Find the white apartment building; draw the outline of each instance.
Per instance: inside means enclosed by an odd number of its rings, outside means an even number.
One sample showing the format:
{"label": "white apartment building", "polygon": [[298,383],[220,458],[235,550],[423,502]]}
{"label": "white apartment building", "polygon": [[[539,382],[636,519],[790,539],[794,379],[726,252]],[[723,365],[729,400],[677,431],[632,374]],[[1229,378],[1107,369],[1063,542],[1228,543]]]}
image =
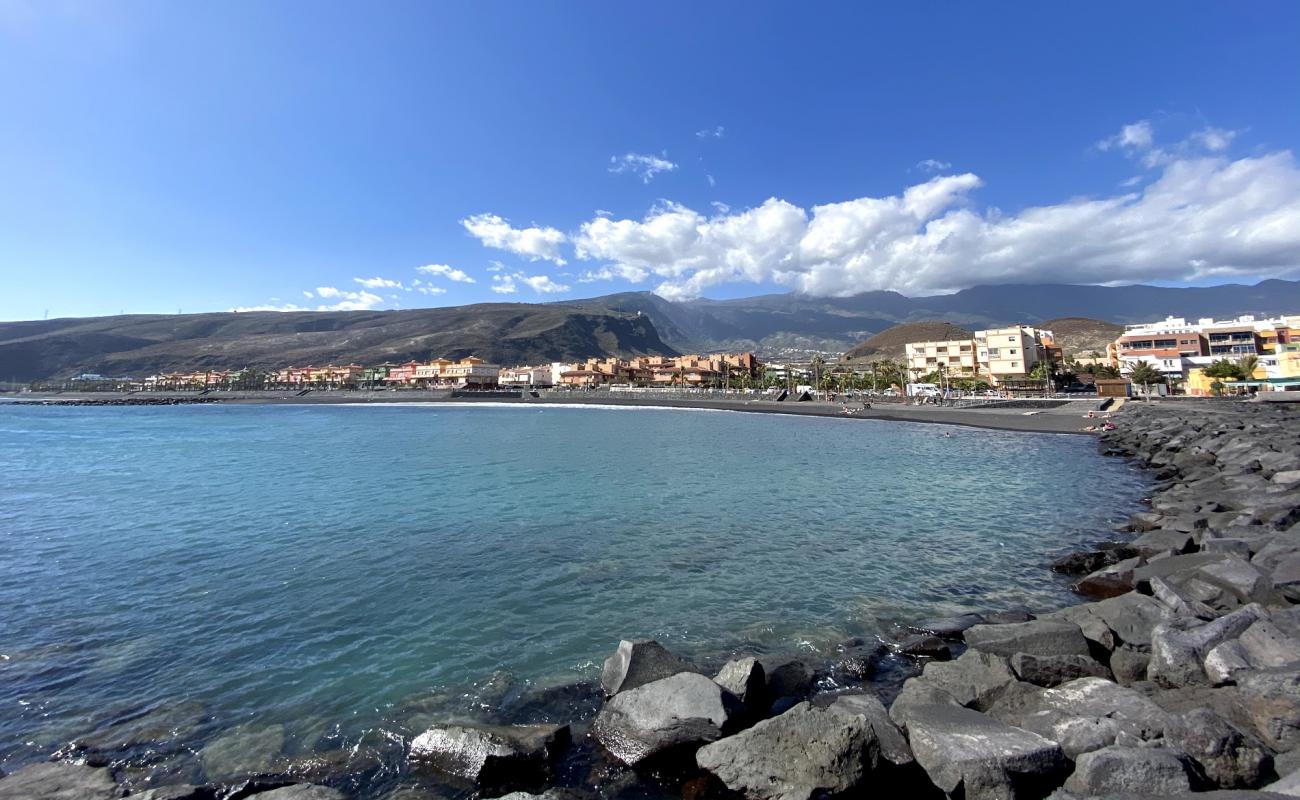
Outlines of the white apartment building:
{"label": "white apartment building", "polygon": [[975,339],[980,375],[997,384],[1007,380],[1024,380],[1039,362],[1050,357],[1055,344],[1052,331],[1037,329],[1023,324],[1001,328],[975,331]]}
{"label": "white apartment building", "polygon": [[927,374],[941,369],[950,377],[976,377],[978,370],[975,342],[969,338],[956,340],[910,343],[905,344],[906,358],[909,370],[914,374]]}

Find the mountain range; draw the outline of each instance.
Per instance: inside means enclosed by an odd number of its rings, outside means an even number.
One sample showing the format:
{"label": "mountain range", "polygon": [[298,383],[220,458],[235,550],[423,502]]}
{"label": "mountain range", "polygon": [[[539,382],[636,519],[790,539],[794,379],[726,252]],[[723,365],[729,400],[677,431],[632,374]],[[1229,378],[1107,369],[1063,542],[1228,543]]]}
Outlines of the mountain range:
{"label": "mountain range", "polygon": [[26,381],[92,372],[136,376],[156,371],[356,361],[362,363],[475,355],[503,364],[579,359],[589,356],[667,355],[691,351],[752,350],[767,358],[796,357],[815,351],[839,354],[900,323],[942,322],[970,330],[1021,322],[1034,324],[1061,318],[1087,318],[1071,324],[1083,330],[1096,320],[1094,339],[1110,334],[1102,323],[1124,324],[1178,316],[1190,318],[1300,313],[1300,281],[1268,280],[1252,286],[1236,284],[1199,288],[1139,286],[1110,287],[1060,284],[979,286],[946,295],[912,297],[880,290],[843,298],[825,298],[794,294],[772,294],[738,299],[671,302],[648,292],[630,292],[553,304],[497,303],[413,310],[334,312],[228,312],[181,315],[133,315],[0,323],[0,379]]}

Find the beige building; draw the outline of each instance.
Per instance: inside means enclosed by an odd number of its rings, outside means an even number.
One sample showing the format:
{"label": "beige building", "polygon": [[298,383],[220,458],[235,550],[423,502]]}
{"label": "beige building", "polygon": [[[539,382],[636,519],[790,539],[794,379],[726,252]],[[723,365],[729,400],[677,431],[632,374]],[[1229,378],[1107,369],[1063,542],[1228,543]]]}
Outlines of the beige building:
{"label": "beige building", "polygon": [[1024,380],[1038,363],[1047,358],[1057,358],[1060,350],[1054,347],[1053,332],[1022,325],[977,331],[975,336],[981,375],[996,384],[1009,380]]}
{"label": "beige building", "polygon": [[978,375],[975,340],[970,339],[912,343],[905,344],[908,368],[914,374],[928,375],[942,367],[945,374],[951,377],[965,377],[972,378]]}

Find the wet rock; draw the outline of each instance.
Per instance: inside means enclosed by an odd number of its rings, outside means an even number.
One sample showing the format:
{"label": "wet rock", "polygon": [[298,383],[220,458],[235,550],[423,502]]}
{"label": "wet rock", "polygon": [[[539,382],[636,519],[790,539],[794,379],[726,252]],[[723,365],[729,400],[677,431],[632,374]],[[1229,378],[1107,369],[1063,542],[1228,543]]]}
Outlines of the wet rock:
{"label": "wet rock", "polygon": [[1162,737],[1168,720],[1168,713],[1139,692],[1100,678],[1082,678],[1042,692],[1028,713],[1013,721],[1023,727],[1060,743],[1066,755],[1073,759],[1083,753],[1109,746],[1122,738],[1132,741],[1153,741]]}
{"label": "wet rock", "polygon": [[1131,591],[1134,585],[1134,570],[1143,562],[1139,557],[1119,562],[1089,574],[1072,585],[1072,589],[1082,596],[1094,599],[1103,599],[1119,596]]}
{"label": "wet rock", "polygon": [[1040,656],[1017,652],[1009,661],[1011,669],[1019,680],[1045,687],[1053,687],[1083,677],[1111,678],[1111,671],[1103,665],[1088,656],[1076,655]]}
{"label": "wet rock", "polygon": [[1033,621],[1038,617],[1024,609],[1018,609],[1016,610],[1007,610],[985,614],[985,624],[996,625],[1017,623]]}
{"label": "wet rock", "polygon": [[719,686],[733,695],[748,709],[756,711],[767,706],[771,702],[767,699],[766,688],[766,675],[762,664],[752,657],[728,661],[713,679]]}
{"label": "wet rock", "polygon": [[696,755],[697,765],[718,777],[728,788],[758,800],[808,800],[813,797],[842,794],[869,784],[879,786],[880,771],[912,762],[911,750],[878,701],[862,695],[839,699],[824,709],[802,702],[775,718],[760,722],[751,729],[701,748]]}
{"label": "wet rock", "polygon": [[24,767],[0,779],[0,800],[105,800],[121,797],[123,793],[108,769],[68,763],[40,763]]}
{"label": "wet rock", "polygon": [[218,800],[218,795],[216,789],[210,786],[196,786],[189,784],[182,784],[171,786],[160,787],[129,795],[134,800]]}
{"label": "wet rock", "polygon": [[720,738],[732,719],[741,709],[739,701],[711,680],[697,673],[683,672],[615,695],[600,712],[592,727],[592,734],[614,758],[630,766],[637,766],[657,756],[667,758],[681,751],[694,749]]}
{"label": "wet rock", "polygon": [[568,725],[477,726],[445,725],[431,728],[411,741],[410,757],[441,771],[485,787],[496,787],[533,784],[543,780],[549,775],[550,766],[569,742],[570,733]]}
{"label": "wet rock", "polygon": [[1123,792],[1137,792],[1146,795],[1167,795],[1190,791],[1190,775],[1185,761],[1173,752],[1165,749],[1112,746],[1084,754],[1077,759],[1075,771],[1063,785],[1066,790],[1090,796]]}
{"label": "wet rock", "polygon": [[1257,739],[1244,733],[1207,708],[1198,708],[1170,718],[1165,730],[1165,737],[1168,744],[1196,761],[1209,781],[1220,788],[1251,788],[1257,786],[1268,772],[1272,762],[1270,751]]}
{"label": "wet rock", "polygon": [[772,708],[779,711],[807,698],[814,688],[816,677],[814,669],[802,660],[793,658],[773,662],[766,666],[766,693],[772,704]]}
{"label": "wet rock", "polygon": [[873,643],[858,645],[847,648],[835,659],[831,669],[832,676],[843,685],[864,681],[873,676],[881,659],[888,654],[888,648],[879,641]]}
{"label": "wet rock", "polygon": [[260,727],[247,725],[233,728],[207,744],[198,754],[202,768],[208,780],[219,781],[246,776],[278,772],[284,766],[285,760],[282,752],[285,739],[284,727],[280,725]]}
{"label": "wet rock", "polygon": [[901,654],[917,658],[928,658],[936,660],[947,660],[951,658],[952,654],[950,645],[942,639],[932,635],[919,634],[904,638],[896,647],[897,651]]}
{"label": "wet rock", "polygon": [[981,625],[973,627],[966,631],[965,638],[969,647],[1006,657],[1021,653],[1044,656],[1076,654],[1089,655],[1088,644],[1079,626],[1075,624],[1052,620],[1040,619],[1029,622],[1001,625]]}
{"label": "wet rock", "polygon": [[944,705],[930,705],[913,708],[908,723],[909,738],[915,758],[936,786],[950,796],[960,796],[968,800],[1001,799],[1024,795],[1043,794],[1057,782],[1068,766],[1060,746],[1031,732],[1010,726],[974,710]]}
{"label": "wet rock", "polygon": [[653,640],[622,640],[614,654],[604,661],[601,676],[601,686],[607,697],[683,672],[696,672],[695,668]]}
{"label": "wet rock", "polygon": [[961,639],[963,632],[975,625],[984,623],[985,619],[982,615],[974,613],[946,617],[928,618],[912,623],[907,626],[912,632],[951,639]]}

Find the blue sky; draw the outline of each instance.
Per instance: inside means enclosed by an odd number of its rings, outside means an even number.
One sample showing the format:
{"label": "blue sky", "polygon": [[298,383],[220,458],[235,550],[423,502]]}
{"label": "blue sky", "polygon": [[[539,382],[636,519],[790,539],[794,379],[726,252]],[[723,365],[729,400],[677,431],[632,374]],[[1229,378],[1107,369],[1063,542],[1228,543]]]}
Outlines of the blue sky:
{"label": "blue sky", "polygon": [[872,4],[659,3],[195,2],[0,1],[0,319],[265,307],[393,308],[498,300],[557,300],[641,288],[679,299],[793,290],[829,296],[886,288],[916,295],[1008,281],[1211,283],[1297,275],[1300,264],[1300,171],[1293,157],[1300,131],[1300,5],[1294,3]]}

